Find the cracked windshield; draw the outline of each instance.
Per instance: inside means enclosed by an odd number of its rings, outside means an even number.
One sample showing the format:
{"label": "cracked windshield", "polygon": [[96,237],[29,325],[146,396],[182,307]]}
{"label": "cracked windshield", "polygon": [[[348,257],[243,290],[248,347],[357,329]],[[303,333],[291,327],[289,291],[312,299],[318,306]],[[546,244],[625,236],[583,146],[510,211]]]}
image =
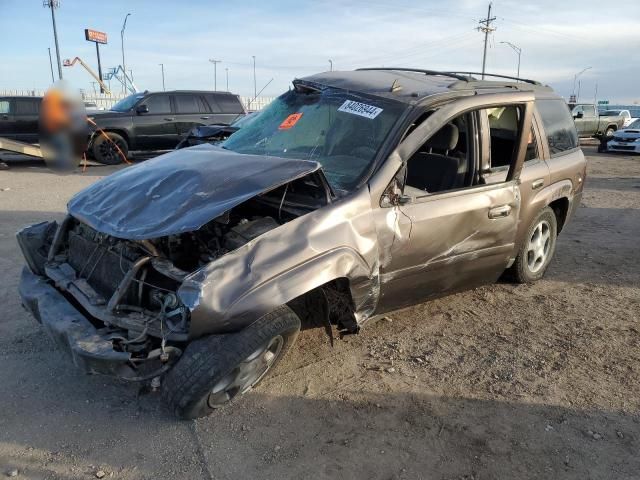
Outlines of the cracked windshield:
{"label": "cracked windshield", "polygon": [[342,90],[329,88],[320,91],[299,86],[295,89],[283,94],[262,111],[251,124],[237,132],[224,143],[222,147],[239,153],[314,160],[322,164],[324,173],[332,187],[337,190],[347,191],[355,187],[373,164],[376,154],[403,110],[398,102],[352,94]]}

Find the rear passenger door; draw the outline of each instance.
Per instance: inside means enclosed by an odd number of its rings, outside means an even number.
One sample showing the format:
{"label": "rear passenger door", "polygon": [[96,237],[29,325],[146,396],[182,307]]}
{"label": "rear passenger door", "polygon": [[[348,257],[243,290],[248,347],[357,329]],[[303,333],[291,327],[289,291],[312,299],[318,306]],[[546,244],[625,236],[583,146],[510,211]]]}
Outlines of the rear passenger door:
{"label": "rear passenger door", "polygon": [[216,122],[211,122],[212,116],[206,103],[203,96],[198,94],[179,93],[173,96],[176,115],[176,126],[178,136],[182,136],[194,127],[198,125],[205,125]]}
{"label": "rear passenger door", "polygon": [[[136,107],[132,119],[137,148],[149,150],[156,149],[170,149],[175,147],[179,141],[177,131],[175,114],[173,110],[170,95],[162,93],[157,93],[145,97]],[[149,111],[144,111],[145,105]]]}

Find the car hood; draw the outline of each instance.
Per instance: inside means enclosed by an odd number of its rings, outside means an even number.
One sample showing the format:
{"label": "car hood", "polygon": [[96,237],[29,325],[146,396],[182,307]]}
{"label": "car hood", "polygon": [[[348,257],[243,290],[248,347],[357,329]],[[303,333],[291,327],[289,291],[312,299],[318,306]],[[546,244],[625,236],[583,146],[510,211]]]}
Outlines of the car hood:
{"label": "car hood", "polygon": [[640,129],[625,129],[623,130],[617,131],[615,134],[616,137],[625,138],[632,138],[634,139],[640,137]]}
{"label": "car hood", "polygon": [[318,170],[320,165],[313,161],[240,154],[207,144],[196,147],[174,151],[108,176],[75,195],[68,203],[68,210],[71,215],[100,232],[119,238],[133,240],[151,239],[195,230],[239,204],[257,195]]}

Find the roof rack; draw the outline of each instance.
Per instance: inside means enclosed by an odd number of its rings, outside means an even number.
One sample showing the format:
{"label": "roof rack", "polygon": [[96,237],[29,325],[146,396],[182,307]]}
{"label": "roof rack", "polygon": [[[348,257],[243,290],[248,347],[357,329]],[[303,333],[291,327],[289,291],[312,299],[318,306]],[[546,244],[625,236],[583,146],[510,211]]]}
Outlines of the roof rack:
{"label": "roof rack", "polygon": [[446,72],[430,70],[410,68],[392,67],[370,67],[366,68],[360,68],[355,70],[360,71],[394,71],[411,72],[422,73],[426,75],[435,75],[444,76],[467,82],[470,78],[459,74],[460,72]]}
{"label": "roof rack", "polygon": [[482,75],[491,77],[508,79],[513,80],[519,81],[535,85],[543,85],[539,82],[534,80],[516,77],[496,74],[476,72],[443,72],[445,73],[461,75],[467,75],[466,80],[478,80],[469,76],[474,75]]}

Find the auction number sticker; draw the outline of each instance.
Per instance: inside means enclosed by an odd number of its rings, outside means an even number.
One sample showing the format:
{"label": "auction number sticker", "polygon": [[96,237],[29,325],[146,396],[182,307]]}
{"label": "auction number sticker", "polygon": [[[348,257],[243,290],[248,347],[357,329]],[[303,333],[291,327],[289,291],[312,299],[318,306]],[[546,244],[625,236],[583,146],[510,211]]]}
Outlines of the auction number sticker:
{"label": "auction number sticker", "polygon": [[295,113],[290,115],[280,124],[279,129],[282,130],[286,130],[292,128],[298,121],[302,116],[304,114],[300,112],[301,113]]}
{"label": "auction number sticker", "polygon": [[360,116],[371,119],[375,119],[384,109],[378,107],[350,100],[346,100],[338,109],[338,111],[354,114]]}

